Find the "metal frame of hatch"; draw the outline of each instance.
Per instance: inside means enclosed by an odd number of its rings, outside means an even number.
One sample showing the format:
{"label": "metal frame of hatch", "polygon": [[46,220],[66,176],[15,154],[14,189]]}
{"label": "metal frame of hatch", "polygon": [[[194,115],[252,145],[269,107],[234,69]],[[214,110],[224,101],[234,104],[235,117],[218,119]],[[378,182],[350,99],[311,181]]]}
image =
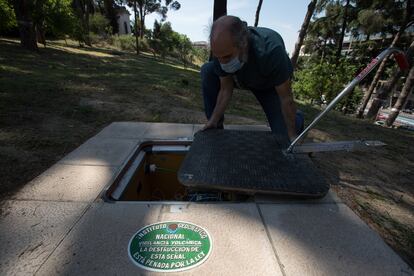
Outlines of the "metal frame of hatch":
{"label": "metal frame of hatch", "polygon": [[[151,152],[188,152],[193,141],[192,139],[184,140],[178,139],[180,140],[146,140],[137,145],[121,168],[117,173],[109,185],[105,188],[100,197],[106,202],[114,203],[119,202],[118,200],[124,189],[125,189],[133,175],[143,159],[145,154],[145,149],[151,147]],[[149,204],[147,203],[155,204],[188,204],[188,201],[122,201],[122,203],[142,203]],[[113,193],[119,198],[113,198]],[[212,203],[221,203],[219,202],[209,202]],[[190,202],[194,204],[198,202]]]}

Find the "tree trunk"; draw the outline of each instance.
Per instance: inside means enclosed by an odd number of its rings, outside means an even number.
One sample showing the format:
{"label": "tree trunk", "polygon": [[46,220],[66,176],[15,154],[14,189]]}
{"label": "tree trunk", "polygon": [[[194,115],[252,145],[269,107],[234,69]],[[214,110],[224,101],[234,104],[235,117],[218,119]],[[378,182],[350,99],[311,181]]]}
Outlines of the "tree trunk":
{"label": "tree trunk", "polygon": [[263,1],[264,0],[259,0],[259,1],[256,12],[255,19],[254,27],[257,27],[258,25],[259,17],[261,8]]}
{"label": "tree trunk", "polygon": [[[404,72],[403,72],[397,68],[393,75],[393,77],[378,91],[377,95],[374,99],[370,108],[367,113],[366,117],[371,119],[375,119],[378,112],[383,103],[393,91],[395,86],[400,78],[404,75]],[[413,65],[414,53],[414,41],[413,41],[408,49],[407,48],[406,55],[407,59],[411,67]]]}
{"label": "tree trunk", "polygon": [[143,11],[143,7],[141,6],[139,7],[140,21],[140,37],[142,40],[144,36],[145,26],[145,13]]}
{"label": "tree trunk", "polygon": [[214,21],[216,21],[218,18],[227,14],[227,0],[214,0],[213,20]]}
{"label": "tree trunk", "polygon": [[[370,99],[375,88],[376,87],[381,76],[385,70],[387,61],[389,60],[390,56],[389,56],[383,60],[380,65],[374,77],[373,81],[372,81],[368,90],[365,94],[363,100],[363,101],[357,113],[357,118],[363,118],[363,115],[366,107]],[[394,46],[399,39],[400,37],[400,32],[398,32],[394,39],[389,47],[394,47]]]}
{"label": "tree trunk", "polygon": [[[364,97],[362,104],[359,109],[357,113],[357,118],[363,118],[363,115],[366,107],[376,86],[377,86],[379,80],[381,76],[385,70],[387,61],[389,60],[390,56],[386,57],[381,63],[367,92]],[[395,36],[390,46],[388,47],[394,47],[397,43],[405,30],[408,26],[408,22],[411,16],[412,11],[411,10],[411,0],[407,0],[406,7],[405,15],[405,19],[404,22]]]}
{"label": "tree trunk", "polygon": [[[213,15],[213,21],[215,21],[220,17],[226,15],[227,15],[227,0],[214,0]],[[212,52],[210,51],[209,61],[211,61],[213,58]]]}
{"label": "tree trunk", "polygon": [[346,4],[344,8],[344,12],[342,26],[341,34],[339,39],[337,52],[336,55],[336,62],[338,63],[341,56],[342,49],[345,33],[347,26],[347,22],[348,18],[347,18],[350,1],[351,0],[347,0]]}
{"label": "tree trunk", "polygon": [[104,2],[105,17],[110,21],[110,24],[112,28],[112,34],[116,34],[119,33],[119,28],[117,20],[117,15],[114,6],[114,0],[106,0],[102,1]]}
{"label": "tree trunk", "polygon": [[42,25],[40,24],[36,24],[35,29],[36,29],[37,41],[38,42],[44,45],[45,48],[46,46],[46,44],[45,31]]}
{"label": "tree trunk", "polygon": [[134,20],[135,18],[134,22],[135,34],[134,32],[136,43],[136,52],[138,56],[139,54],[139,49],[138,32],[138,22],[137,13],[138,15],[137,10],[137,5],[136,0],[134,0]]}
{"label": "tree trunk", "polygon": [[300,51],[300,49],[302,45],[308,29],[309,23],[314,12],[317,1],[318,0],[311,0],[313,1],[309,3],[307,12],[304,20],[301,27],[298,38],[297,42],[296,42],[294,51],[292,55],[291,61],[294,69],[295,69],[297,65],[297,61]]}
{"label": "tree trunk", "polygon": [[397,100],[397,101],[393,107],[386,121],[386,124],[388,127],[392,125],[397,117],[398,117],[399,113],[403,107],[406,102],[409,95],[412,89],[414,81],[414,66],[412,66],[409,72],[408,76],[406,80],[403,88]]}
{"label": "tree trunk", "polygon": [[26,49],[34,51],[38,50],[37,44],[36,31],[32,16],[32,1],[28,0],[15,0],[12,2],[14,8],[19,29],[21,46]]}
{"label": "tree trunk", "polygon": [[86,4],[85,7],[85,30],[86,34],[85,39],[85,44],[89,46],[92,46],[90,38],[90,34],[89,19],[90,12],[89,9],[89,5]]}
{"label": "tree trunk", "polygon": [[383,85],[378,88],[378,91],[376,96],[373,100],[371,105],[366,115],[366,118],[371,119],[375,119],[377,115],[379,110],[388,97],[394,90],[395,87],[399,79],[404,75],[403,72],[397,69],[394,73],[392,78]]}

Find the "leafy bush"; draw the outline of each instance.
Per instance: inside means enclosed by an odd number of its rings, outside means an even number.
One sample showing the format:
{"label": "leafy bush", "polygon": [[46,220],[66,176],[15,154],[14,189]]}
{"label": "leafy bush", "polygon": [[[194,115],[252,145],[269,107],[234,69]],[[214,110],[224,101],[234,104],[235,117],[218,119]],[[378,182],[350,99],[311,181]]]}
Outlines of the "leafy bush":
{"label": "leafy bush", "polygon": [[101,43],[102,41],[102,36],[98,35],[99,34],[93,33],[91,32],[89,35],[90,40],[92,44],[96,45]]}
{"label": "leafy bush", "polygon": [[120,36],[115,36],[114,41],[114,46],[122,50],[133,51],[137,50],[136,49],[135,44],[135,39],[133,36],[127,35],[118,35]]}
{"label": "leafy bush", "polygon": [[15,14],[11,5],[5,0],[0,0],[0,31],[6,31],[12,29],[12,28],[17,26],[17,24]]}
{"label": "leafy bush", "polygon": [[90,26],[90,31],[94,33],[102,36],[106,36],[112,33],[112,28],[108,19],[101,14],[99,13],[95,13],[94,15],[90,17],[90,22],[89,20]]}
{"label": "leafy bush", "polygon": [[188,67],[186,66],[193,62],[194,57],[194,53],[192,44],[189,38],[185,35],[174,32],[173,35],[174,41],[173,48],[175,48],[175,52],[177,52],[179,60],[183,63],[184,67]]}
{"label": "leafy bush", "polygon": [[208,61],[210,55],[210,51],[208,49],[204,48],[200,48],[194,47],[194,54],[200,63],[202,64]]}
{"label": "leafy bush", "polygon": [[[127,35],[114,35],[110,37],[107,39],[108,43],[121,50],[130,51],[136,51],[136,40],[135,36]],[[143,37],[143,39],[139,38],[138,41],[138,46],[140,51],[149,51],[150,47],[147,39]]]}
{"label": "leafy bush", "polygon": [[[313,102],[321,103],[321,99],[324,98],[329,102],[343,90],[345,86],[354,78],[357,72],[358,66],[345,59],[343,59],[338,65],[327,62],[315,63],[313,62],[306,65],[306,67],[296,72],[295,77],[295,81],[293,84],[293,88],[297,97],[302,100],[307,100]],[[362,94],[361,89],[356,89],[347,103],[348,107],[350,106],[354,107],[353,102],[358,102]],[[343,106],[345,101],[337,106],[339,107]]]}
{"label": "leafy bush", "polygon": [[185,67],[193,63],[195,55],[194,48],[190,39],[186,35],[180,34],[172,30],[171,24],[170,22],[162,23],[155,20],[153,30],[149,37],[149,45],[151,48],[154,55],[158,55],[164,59],[168,56],[175,58],[182,62]]}
{"label": "leafy bush", "polygon": [[144,51],[146,52],[150,51],[149,43],[147,39],[146,38],[140,39],[139,37],[139,47],[140,51]]}

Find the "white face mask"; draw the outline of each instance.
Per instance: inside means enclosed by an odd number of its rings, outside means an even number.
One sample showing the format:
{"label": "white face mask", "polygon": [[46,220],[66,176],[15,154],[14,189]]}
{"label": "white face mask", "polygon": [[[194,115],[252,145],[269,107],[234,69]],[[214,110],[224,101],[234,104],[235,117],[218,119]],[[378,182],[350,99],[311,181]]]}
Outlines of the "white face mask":
{"label": "white face mask", "polygon": [[239,70],[241,69],[244,64],[244,63],[240,61],[238,57],[235,57],[227,63],[224,64],[220,63],[222,70],[228,73],[234,73]]}

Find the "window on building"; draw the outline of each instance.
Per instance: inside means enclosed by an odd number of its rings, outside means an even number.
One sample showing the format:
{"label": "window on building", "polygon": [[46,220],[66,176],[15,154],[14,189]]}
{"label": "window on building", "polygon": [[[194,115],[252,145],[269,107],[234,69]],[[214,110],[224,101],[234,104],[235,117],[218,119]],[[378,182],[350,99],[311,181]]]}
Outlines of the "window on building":
{"label": "window on building", "polygon": [[124,24],[125,34],[126,34],[130,33],[128,31],[127,24],[124,20]]}

